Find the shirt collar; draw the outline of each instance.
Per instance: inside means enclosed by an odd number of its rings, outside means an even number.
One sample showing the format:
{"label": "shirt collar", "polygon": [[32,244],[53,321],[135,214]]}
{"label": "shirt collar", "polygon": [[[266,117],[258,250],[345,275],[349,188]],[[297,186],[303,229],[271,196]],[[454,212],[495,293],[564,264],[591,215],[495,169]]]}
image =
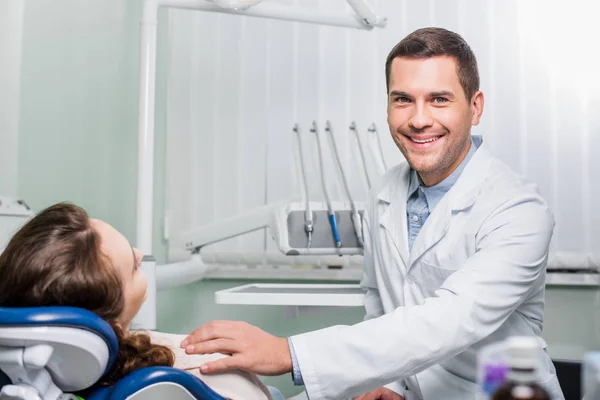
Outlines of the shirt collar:
{"label": "shirt collar", "polygon": [[424,194],[430,211],[431,212],[443,197],[456,182],[471,158],[481,144],[482,140],[481,136],[472,136],[470,149],[461,163],[450,175],[441,182],[436,185],[429,187],[423,185],[416,171],[411,168],[410,179],[408,194],[408,198],[415,194],[419,187]]}

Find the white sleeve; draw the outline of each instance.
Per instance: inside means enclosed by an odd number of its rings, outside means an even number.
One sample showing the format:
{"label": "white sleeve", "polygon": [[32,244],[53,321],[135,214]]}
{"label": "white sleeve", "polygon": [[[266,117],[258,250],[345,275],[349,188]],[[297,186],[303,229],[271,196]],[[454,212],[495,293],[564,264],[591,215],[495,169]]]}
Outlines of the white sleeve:
{"label": "white sleeve", "polygon": [[452,274],[436,292],[421,305],[412,307],[400,307],[391,313],[350,326],[336,326],[296,336],[292,338],[302,371],[305,386],[311,398],[328,399],[347,398],[415,374],[461,352],[497,330],[527,297],[539,281],[544,271],[554,224],[553,216],[541,199],[535,196],[523,197],[505,202],[485,221],[477,236],[477,250],[458,271]]}

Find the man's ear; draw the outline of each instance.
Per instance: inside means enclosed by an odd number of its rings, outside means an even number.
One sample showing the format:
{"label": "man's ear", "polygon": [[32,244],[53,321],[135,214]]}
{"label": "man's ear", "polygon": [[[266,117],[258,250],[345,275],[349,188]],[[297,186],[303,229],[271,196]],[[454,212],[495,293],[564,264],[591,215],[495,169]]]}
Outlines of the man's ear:
{"label": "man's ear", "polygon": [[477,91],[473,96],[471,100],[472,118],[471,125],[474,126],[478,125],[484,108],[484,96],[481,91]]}

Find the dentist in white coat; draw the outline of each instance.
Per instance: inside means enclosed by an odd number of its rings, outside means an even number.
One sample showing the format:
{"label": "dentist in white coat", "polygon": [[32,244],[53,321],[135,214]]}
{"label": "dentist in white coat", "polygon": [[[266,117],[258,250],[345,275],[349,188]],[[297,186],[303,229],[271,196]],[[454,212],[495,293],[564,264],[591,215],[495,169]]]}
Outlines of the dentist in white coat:
{"label": "dentist in white coat", "polygon": [[[208,373],[237,368],[265,375],[275,375],[291,372],[295,383],[304,385],[310,399],[373,399],[466,400],[478,398],[476,380],[476,355],[483,346],[516,335],[534,336],[545,349],[542,337],[545,277],[549,246],[554,226],[553,215],[533,184],[519,176],[490,154],[481,137],[471,136],[471,127],[478,124],[483,111],[484,97],[480,91],[476,58],[468,45],[458,34],[439,28],[424,28],[407,35],[389,54],[386,64],[388,95],[388,121],[392,137],[407,161],[389,170],[372,191],[365,221],[365,265],[361,284],[365,291],[366,320],[353,326],[336,326],[287,338],[278,338],[243,322],[214,321],[197,329],[181,343],[190,353],[224,352],[233,356],[205,365],[203,370]],[[550,358],[544,353],[540,379],[555,400],[564,399]]]}

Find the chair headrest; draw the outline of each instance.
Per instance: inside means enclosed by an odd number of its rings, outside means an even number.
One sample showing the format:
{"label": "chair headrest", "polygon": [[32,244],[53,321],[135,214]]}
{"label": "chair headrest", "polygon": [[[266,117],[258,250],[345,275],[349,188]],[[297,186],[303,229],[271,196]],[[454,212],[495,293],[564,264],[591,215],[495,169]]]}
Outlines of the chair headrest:
{"label": "chair headrest", "polygon": [[[25,347],[44,343],[51,344],[54,349],[53,355],[48,363],[47,368],[58,386],[65,390],[81,390],[96,382],[100,377],[111,369],[116,360],[118,352],[118,342],[112,327],[104,320],[92,312],[82,309],[71,307],[54,307],[10,308],[0,307],[0,346],[13,347]],[[97,372],[84,372],[86,363],[92,362],[96,367],[91,369]],[[92,383],[88,381],[95,379]]]}

